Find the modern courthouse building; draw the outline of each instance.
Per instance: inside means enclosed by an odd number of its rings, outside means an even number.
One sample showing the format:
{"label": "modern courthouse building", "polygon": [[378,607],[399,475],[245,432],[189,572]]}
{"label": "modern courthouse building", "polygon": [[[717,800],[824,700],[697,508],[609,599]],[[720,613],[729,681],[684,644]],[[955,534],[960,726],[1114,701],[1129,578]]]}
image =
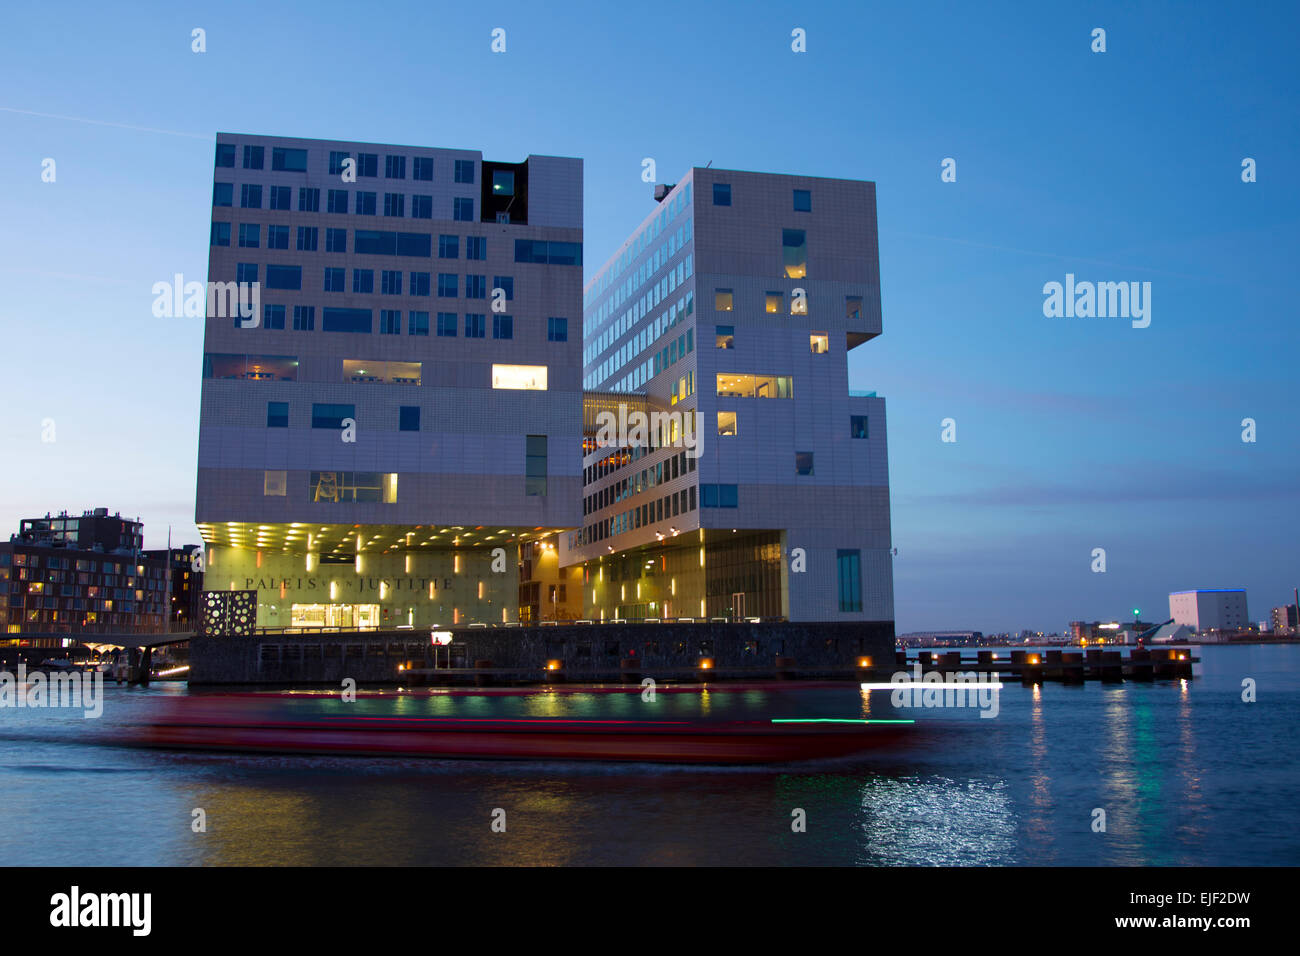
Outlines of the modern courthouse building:
{"label": "modern courthouse building", "polygon": [[[893,613],[884,401],[848,390],[848,353],[881,333],[874,184],[696,168],[672,188],[659,187],[655,209],[583,290],[582,161],[532,155],[520,163],[491,162],[475,151],[217,134],[195,519],[207,545],[206,587],[257,592],[259,626],[420,627],[560,619],[768,618],[873,622],[892,636]],[[255,316],[224,308],[213,283],[259,283]],[[606,434],[600,425],[633,411],[671,416],[651,433]]]}
{"label": "modern courthouse building", "polygon": [[519,543],[580,523],[582,208],[582,160],[532,156],[520,163],[491,162],[473,151],[217,134],[208,280],[261,284],[257,323],[209,305],[205,332],[196,515],[207,549],[208,589],[257,590],[259,626],[398,626],[510,621],[517,619]]}
{"label": "modern courthouse building", "polygon": [[657,190],[660,202],[587,286],[584,299],[584,387],[590,391],[587,428],[594,426],[592,410],[620,405],[693,413],[695,448],[656,433],[652,450],[629,441],[612,448],[589,446],[583,461],[583,527],[563,536],[562,559],[585,564],[587,615],[608,619],[785,617],[791,620],[876,622],[893,637],[892,578],[884,400],[849,391],[849,354],[882,332],[874,183],[698,168],[672,187]]}

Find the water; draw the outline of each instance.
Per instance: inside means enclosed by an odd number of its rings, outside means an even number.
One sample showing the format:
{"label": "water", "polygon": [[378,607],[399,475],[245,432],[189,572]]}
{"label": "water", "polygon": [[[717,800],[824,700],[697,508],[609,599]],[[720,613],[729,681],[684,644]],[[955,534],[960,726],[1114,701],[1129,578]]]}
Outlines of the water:
{"label": "water", "polygon": [[[1300,645],[1203,647],[1195,681],[1004,688],[997,719],[980,719],[974,710],[909,711],[932,730],[916,746],[884,755],[790,768],[723,768],[203,755],[142,751],[93,743],[87,735],[124,736],[127,724],[147,718],[184,686],[107,687],[104,716],[85,721],[78,711],[0,709],[0,865],[521,864],[700,865],[1294,865],[1300,862],[1300,836],[1291,819],[1300,781]],[[634,694],[550,694],[357,701],[366,712],[630,717],[889,716],[888,693],[865,695],[856,688],[817,689],[795,686],[791,690],[662,694],[650,705]],[[1257,703],[1241,702],[1241,681],[1257,681]],[[1093,808],[1106,810],[1106,833],[1092,832]],[[207,833],[191,831],[193,809],[206,812]],[[791,832],[793,809],[806,811],[807,831]],[[506,810],[506,833],[489,828],[496,808]]]}

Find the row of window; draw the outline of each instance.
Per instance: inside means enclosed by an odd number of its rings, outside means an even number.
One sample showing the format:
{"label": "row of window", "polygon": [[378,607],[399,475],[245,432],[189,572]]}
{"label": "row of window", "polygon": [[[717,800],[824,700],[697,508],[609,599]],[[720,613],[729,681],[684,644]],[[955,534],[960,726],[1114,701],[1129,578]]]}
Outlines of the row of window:
{"label": "row of window", "polygon": [[[210,379],[285,382],[297,381],[298,360],[295,356],[215,353],[204,353],[203,378]],[[497,389],[548,390],[548,366],[536,365],[492,364],[490,387]],[[385,380],[398,384],[419,384],[421,363],[388,363]],[[357,368],[355,375],[365,371],[362,360],[344,360],[345,377]]]}
{"label": "row of window", "polygon": [[[735,349],[735,327],[730,325],[716,325],[715,330],[715,347],[719,349]],[[814,331],[809,334],[810,353],[815,354],[827,354],[829,350],[829,335],[825,332]]]}
{"label": "row of window", "polygon": [[[340,309],[324,308],[322,330],[370,333],[372,312],[364,309]],[[260,328],[275,331],[286,329],[290,307],[279,304],[264,304]],[[378,312],[378,334],[400,335],[403,331],[402,309],[383,309]],[[292,309],[292,329],[296,331],[316,331],[316,306],[294,305]],[[411,310],[406,313],[406,333],[415,336],[430,336],[430,311]],[[464,338],[485,338],[488,326],[488,314],[464,313]],[[514,316],[494,312],[491,316],[492,339],[513,340]],[[438,311],[435,328],[437,337],[457,337],[459,313]],[[547,341],[567,343],[567,317],[547,317]],[[241,320],[237,315],[233,323],[240,328]]]}
{"label": "row of window", "polygon": [[[738,433],[737,412],[733,411],[717,411],[717,434],[721,437],[735,437]],[[854,415],[850,417],[850,438],[855,439],[869,439],[868,416]],[[807,474],[811,474],[811,453],[807,453],[809,457]]]}
{"label": "row of window", "polygon": [[[697,510],[697,489],[693,485],[688,488],[675,492],[601,520],[582,529],[578,539],[580,546],[599,542],[611,537],[667,520]],[[720,486],[700,486],[702,496],[705,488],[716,488]],[[701,497],[701,505],[707,506]]]}
{"label": "row of window", "polygon": [[[474,222],[474,199],[466,197],[451,197],[451,216],[434,216],[434,197],[430,194],[412,194],[407,217],[407,193],[383,193],[381,202],[379,193],[368,191],[351,192],[345,189],[326,189],[325,194],[325,212],[331,214],[380,216],[392,218],[432,219],[437,218]],[[238,208],[289,211],[293,209],[293,187],[243,182],[240,187]],[[321,211],[321,189],[314,187],[299,187],[297,193],[297,212],[317,213]],[[213,194],[213,208],[234,208],[234,183],[215,182]],[[263,206],[264,193],[268,204]]]}
{"label": "row of window", "polygon": [[682,451],[625,478],[599,489],[584,497],[584,514],[591,514],[604,508],[643,493],[659,485],[696,470],[696,459]]}
{"label": "row of window", "polygon": [[[584,294],[584,312],[591,308],[593,324],[590,331],[595,331],[609,317],[616,306],[600,300],[614,284],[668,227],[673,220],[691,205],[693,186],[690,182],[675,190],[672,198],[667,200],[652,221],[629,240],[625,249],[605,270],[598,274]],[[657,262],[649,274],[641,274],[641,281],[647,279],[692,237],[689,218],[684,226],[671,233],[669,242],[656,247],[647,257],[647,262]],[[624,296],[630,291],[624,281],[623,290]]]}
{"label": "row of window", "polygon": [[[397,255],[431,257],[431,238],[428,234],[365,230],[355,230],[353,249],[358,254]],[[313,226],[272,225],[267,225],[266,248],[289,250],[290,228],[296,228],[295,248],[299,251],[315,252],[320,250],[320,228]],[[324,252],[343,254],[348,252],[348,230],[343,228],[325,228]],[[242,248],[261,248],[261,224],[241,222],[238,226],[238,246]],[[460,236],[441,234],[438,238],[438,257],[442,259],[460,259]],[[212,246],[229,247],[231,243],[232,222],[212,222],[209,242]],[[465,236],[465,259],[470,260],[486,260],[486,237]]]}
{"label": "row of window", "polygon": [[[723,206],[728,207],[732,206],[732,188],[730,183],[714,183],[712,191],[714,206]],[[811,190],[795,189],[792,192],[792,210],[798,212],[811,212]]]}
{"label": "row of window", "polygon": [[[732,312],[736,305],[734,291],[729,288],[714,288],[714,310],[721,312]],[[766,291],[764,295],[764,306],[763,311],[767,314],[783,314],[785,309],[785,293],[780,291]],[[850,319],[860,319],[863,300],[862,296],[845,296],[845,318]],[[789,315],[809,315],[806,295],[796,295],[791,297]]]}
{"label": "row of window", "polygon": [[[346,160],[354,158],[356,176],[366,178],[377,178],[379,168],[379,154],[359,152],[353,157],[349,151],[329,151],[329,175],[340,175],[344,173]],[[306,172],[308,153],[307,149],[272,147],[271,152],[271,167],[272,171]],[[417,181],[434,181],[435,158],[427,156],[411,157],[411,178]],[[406,179],[407,155],[389,154],[384,156],[384,179]],[[265,146],[245,144],[242,151],[243,169],[261,170],[265,168]],[[475,184],[475,164],[473,160],[457,159],[453,161],[453,179],[455,183]],[[215,168],[235,168],[237,149],[235,144],[218,143],[216,147]],[[494,178],[494,189],[513,189],[513,173],[507,173],[509,186],[501,185]]]}

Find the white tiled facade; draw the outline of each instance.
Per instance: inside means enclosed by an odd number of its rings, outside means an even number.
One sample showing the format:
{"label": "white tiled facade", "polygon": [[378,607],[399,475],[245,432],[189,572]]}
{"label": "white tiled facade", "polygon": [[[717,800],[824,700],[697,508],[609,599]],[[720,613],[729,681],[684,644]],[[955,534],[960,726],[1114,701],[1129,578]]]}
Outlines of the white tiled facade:
{"label": "white tiled facade", "polygon": [[[363,560],[330,567],[336,591],[365,591],[366,575],[387,581],[383,621],[418,624],[512,620],[518,543],[528,537],[580,523],[582,160],[530,155],[524,163],[491,163],[474,151],[218,133],[213,199],[229,183],[232,205],[214,205],[209,281],[235,281],[240,263],[257,267],[262,306],[285,306],[284,329],[270,328],[263,314],[253,328],[241,328],[233,318],[208,315],[205,332],[196,514],[217,580],[242,588],[248,580],[259,582],[259,624],[287,624],[287,605],[318,600],[329,588],[318,562],[351,559],[359,548]],[[312,474],[395,476],[395,500],[337,502],[320,498]],[[545,391],[493,388],[493,365],[545,367]],[[516,196],[508,222],[486,214],[493,170],[513,170]],[[339,428],[313,427],[313,406],[333,404],[355,408],[355,441],[347,442]],[[331,331],[324,322],[326,308],[370,310],[370,331]],[[546,436],[545,494],[526,478],[527,436]],[[349,181],[330,169],[331,153],[377,157],[377,166]],[[403,253],[357,251],[358,233],[400,233]],[[268,289],[269,265],[301,268],[300,289]],[[421,363],[400,385],[366,367],[388,362]],[[492,308],[499,276],[513,281],[503,314]],[[294,306],[314,307],[313,329],[294,328]],[[268,427],[271,402],[287,403],[287,427]],[[509,571],[488,571],[490,551],[505,544]],[[381,284],[383,270],[401,273],[401,294],[385,294]],[[347,190],[347,213],[328,211],[329,190]],[[272,226],[288,226],[288,248],[267,248]],[[261,186],[260,208],[241,208],[244,185]],[[273,187],[289,186],[288,209],[269,209]],[[513,320],[510,338],[494,338],[494,318],[501,313]],[[419,408],[417,429],[399,429],[400,408]],[[354,270],[373,271],[373,292],[355,291]],[[241,247],[241,224],[259,226],[258,247]],[[343,291],[326,291],[325,269],[343,269]],[[455,314],[456,336],[438,336],[438,314]],[[327,250],[329,229],[346,231],[346,251]],[[467,337],[467,316],[484,315],[485,336]],[[316,249],[299,249],[298,228],[316,229]],[[358,193],[376,194],[375,214],[359,213]],[[385,194],[402,195],[401,215],[385,215]],[[429,273],[429,294],[414,294],[412,274]],[[399,332],[384,332],[382,311],[398,311]],[[247,147],[262,150],[262,168],[244,168]],[[456,276],[456,295],[440,295],[439,275]],[[485,242],[483,258],[467,259],[469,237]],[[441,236],[455,236],[456,258],[445,257]],[[428,334],[411,334],[420,325],[411,313],[427,313]],[[479,296],[469,297],[471,277],[481,278]],[[555,335],[556,319],[567,320],[567,336]],[[223,224],[229,224],[228,245],[218,245]],[[417,203],[428,204],[429,217],[416,216]],[[416,178],[416,163],[432,178]]]}
{"label": "white tiled facade", "polygon": [[[602,617],[781,616],[804,621],[853,620],[893,623],[892,577],[885,408],[882,398],[850,395],[847,357],[882,331],[874,183],[695,168],[668,194],[590,284],[584,296],[584,386],[590,390],[643,393],[664,410],[697,412],[698,459],[676,446],[632,454],[610,466],[610,448],[586,455],[583,530],[563,537],[562,561],[588,565],[587,613]],[[719,393],[750,389],[748,375],[767,377],[767,390],[786,397],[762,398]],[[786,232],[803,233],[806,261],[786,263]],[[720,436],[719,414],[734,415],[734,435]],[[856,565],[860,586],[841,594]],[[746,574],[747,554],[762,570]],[[730,554],[729,541],[751,543]],[[793,307],[799,289],[807,308]],[[714,557],[734,570],[716,571]]]}

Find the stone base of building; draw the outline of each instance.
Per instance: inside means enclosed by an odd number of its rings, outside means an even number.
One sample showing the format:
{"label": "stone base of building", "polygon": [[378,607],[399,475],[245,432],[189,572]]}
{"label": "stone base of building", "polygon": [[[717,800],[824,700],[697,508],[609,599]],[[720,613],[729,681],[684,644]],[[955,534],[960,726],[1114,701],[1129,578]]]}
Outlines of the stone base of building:
{"label": "stone base of building", "polygon": [[427,633],[408,630],[317,634],[268,634],[251,637],[195,637],[190,643],[190,683],[208,685],[271,684],[338,684],[349,677],[359,684],[411,685],[462,680],[526,683],[656,678],[663,680],[805,678],[847,679],[893,669],[895,649],[894,621],[862,622],[731,622],[552,626],[452,629],[449,644],[434,645]]}

